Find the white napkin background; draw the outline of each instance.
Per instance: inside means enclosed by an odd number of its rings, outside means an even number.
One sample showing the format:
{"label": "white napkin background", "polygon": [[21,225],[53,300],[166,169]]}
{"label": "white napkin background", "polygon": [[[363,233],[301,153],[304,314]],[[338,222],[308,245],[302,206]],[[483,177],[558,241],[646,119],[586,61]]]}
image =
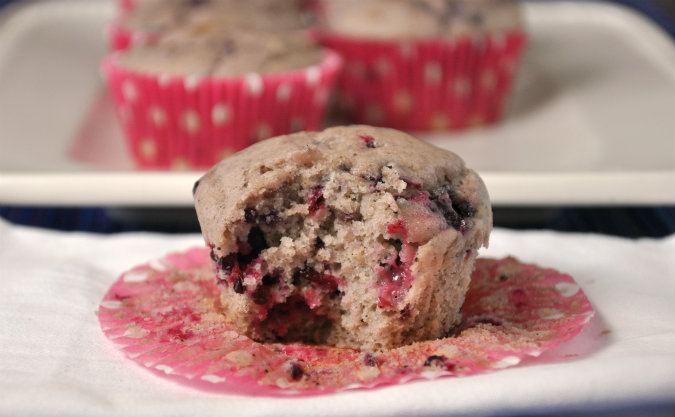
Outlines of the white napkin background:
{"label": "white napkin background", "polygon": [[672,415],[675,404],[675,236],[658,240],[628,240],[597,235],[545,232],[518,232],[496,229],[492,235],[490,249],[482,252],[482,256],[502,257],[511,254],[522,260],[568,272],[577,280],[596,309],[596,316],[577,338],[535,359],[527,359],[516,367],[484,375],[412,383],[374,390],[353,391],[334,395],[300,398],[247,397],[202,392],[159,377],[119,353],[100,332],[96,311],[105,292],[124,270],[170,252],[203,244],[200,235],[167,235],[140,233],[107,236],[79,233],[63,233],[15,226],[0,220],[0,416],[163,416],[194,415],[215,416],[234,415],[319,416],[490,415],[588,413],[615,415],[622,409],[630,415]]}

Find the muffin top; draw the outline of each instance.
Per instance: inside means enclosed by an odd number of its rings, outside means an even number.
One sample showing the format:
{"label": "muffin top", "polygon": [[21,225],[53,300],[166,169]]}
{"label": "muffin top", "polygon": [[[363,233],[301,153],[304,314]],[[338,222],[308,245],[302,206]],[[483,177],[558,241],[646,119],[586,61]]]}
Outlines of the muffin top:
{"label": "muffin top", "polygon": [[352,37],[378,39],[450,38],[506,31],[520,28],[522,24],[519,5],[513,0],[325,0],[323,4],[322,25],[324,30]]}
{"label": "muffin top", "polygon": [[180,18],[181,11],[184,11],[182,5],[183,1],[173,0],[144,0],[143,2],[137,3],[131,12],[123,15],[120,21],[121,26],[129,30],[137,31],[156,32],[160,32],[173,25],[177,24]]}
{"label": "muffin top", "polygon": [[204,24],[215,25],[232,30],[240,29],[268,31],[280,31],[300,29],[306,27],[306,14],[302,12],[302,0],[146,0],[141,3],[128,14],[124,16],[121,21],[122,26],[130,30],[161,33],[181,25],[199,25]]}
{"label": "muffin top", "polygon": [[301,33],[293,32],[275,34],[266,32],[250,31],[230,31],[216,25],[185,25],[168,32],[155,43],[135,46],[121,53],[119,64],[125,67],[137,71],[175,76],[222,76],[229,77],[240,76],[252,73],[266,74],[297,70],[318,64],[321,59],[321,50]]}
{"label": "muffin top", "polygon": [[[216,244],[218,256],[226,255],[231,246],[226,237],[235,232],[228,225],[244,222],[246,205],[258,196],[278,192],[288,185],[306,182],[305,186],[310,187],[329,180],[324,175],[352,178],[350,184],[345,183],[342,190],[353,189],[354,193],[403,195],[423,191],[436,192],[440,183],[448,186],[456,203],[464,201],[473,226],[480,231],[480,241],[486,245],[492,220],[487,191],[480,177],[465,165],[462,159],[453,152],[438,148],[397,130],[364,126],[332,127],[321,132],[304,132],[272,138],[255,144],[220,162],[202,177],[195,188],[195,204],[205,241]],[[405,201],[400,204],[401,216],[408,218],[410,224],[420,225],[416,237],[411,230],[408,239],[423,244],[433,232],[446,228],[445,223],[430,221],[415,210],[416,205]],[[330,198],[329,190],[324,189],[324,197]]]}

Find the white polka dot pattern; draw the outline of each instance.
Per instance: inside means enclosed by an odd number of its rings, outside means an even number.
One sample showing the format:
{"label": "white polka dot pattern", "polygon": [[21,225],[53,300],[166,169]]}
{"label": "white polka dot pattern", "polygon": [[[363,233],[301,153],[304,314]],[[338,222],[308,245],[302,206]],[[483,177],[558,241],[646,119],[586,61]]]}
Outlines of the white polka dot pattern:
{"label": "white polka dot pattern", "polygon": [[306,71],[306,76],[308,85],[312,86],[316,86],[319,83],[320,79],[320,72],[319,68],[313,66],[313,67],[308,68]]}
{"label": "white polka dot pattern", "polygon": [[433,115],[431,119],[430,126],[432,130],[446,130],[450,127],[450,123],[448,118],[446,114],[442,113],[438,113]]}
{"label": "white polka dot pattern", "polygon": [[462,76],[457,76],[452,85],[454,94],[461,98],[468,96],[471,92],[471,83],[466,77]]}
{"label": "white polka dot pattern", "polygon": [[178,171],[184,171],[189,169],[190,168],[190,164],[187,158],[183,157],[178,157],[173,160],[171,167],[171,169]]}
{"label": "white polka dot pattern", "polygon": [[158,84],[162,87],[168,87],[173,79],[173,77],[167,74],[160,74],[158,78]]}
{"label": "white polka dot pattern", "polygon": [[155,126],[160,127],[165,125],[166,121],[166,114],[164,110],[160,107],[156,106],[152,106],[149,111],[149,115],[150,119]]}
{"label": "white polka dot pattern", "polygon": [[303,130],[305,125],[304,119],[300,116],[297,116],[292,118],[290,125],[291,132],[298,132]]}
{"label": "white polka dot pattern", "polygon": [[260,123],[257,127],[255,133],[255,137],[257,141],[263,140],[268,138],[270,137],[272,133],[271,129],[269,125],[265,123]]}
{"label": "white polka dot pattern", "polygon": [[196,111],[192,110],[186,110],[183,114],[181,118],[181,125],[184,130],[190,134],[194,134],[198,132],[200,128],[200,119],[199,115]]}
{"label": "white polka dot pattern", "polygon": [[321,105],[325,105],[328,100],[330,96],[330,94],[329,90],[325,89],[318,89],[315,94],[314,99],[314,104]]}
{"label": "white polka dot pattern", "polygon": [[218,156],[219,155],[217,159],[220,160],[224,159],[230,156],[236,152],[233,148],[229,148],[229,147],[218,152]]}
{"label": "white polka dot pattern", "polygon": [[291,86],[288,84],[281,84],[277,89],[276,94],[276,98],[278,102],[287,102],[290,98],[292,90]]}
{"label": "white polka dot pattern", "polygon": [[189,76],[184,79],[184,86],[187,92],[193,91],[197,89],[200,83],[201,79],[201,77],[194,75],[193,76]]}
{"label": "white polka dot pattern", "polygon": [[434,84],[435,85],[440,84],[442,77],[442,69],[439,63],[433,61],[426,64],[424,72],[425,81],[430,84]]}
{"label": "white polka dot pattern", "polygon": [[247,86],[249,94],[253,96],[259,96],[263,91],[263,84],[262,77],[258,74],[252,73],[245,76],[245,82]]}
{"label": "white polka dot pattern", "polygon": [[410,111],[414,102],[410,93],[406,91],[399,91],[396,95],[394,99],[394,104],[395,108],[398,112],[405,113]]}
{"label": "white polka dot pattern", "polygon": [[206,374],[201,377],[201,380],[203,380],[207,382],[214,383],[214,384],[221,383],[226,381],[226,378],[217,376],[217,375]]}
{"label": "white polka dot pattern", "polygon": [[577,284],[573,283],[562,282],[555,285],[556,291],[561,295],[565,297],[569,297],[573,296],[580,291],[580,287]]}
{"label": "white polka dot pattern", "polygon": [[139,150],[141,157],[147,160],[154,160],[157,154],[157,149],[154,141],[150,138],[146,138],[141,140],[139,144]]}
{"label": "white polka dot pattern", "polygon": [[229,119],[229,110],[227,106],[223,103],[217,103],[213,108],[211,112],[211,119],[214,126],[221,126],[227,123]]}
{"label": "white polka dot pattern", "polygon": [[130,80],[126,80],[122,85],[122,92],[124,97],[126,101],[132,102],[136,101],[138,97],[138,93],[136,87],[132,81]]}

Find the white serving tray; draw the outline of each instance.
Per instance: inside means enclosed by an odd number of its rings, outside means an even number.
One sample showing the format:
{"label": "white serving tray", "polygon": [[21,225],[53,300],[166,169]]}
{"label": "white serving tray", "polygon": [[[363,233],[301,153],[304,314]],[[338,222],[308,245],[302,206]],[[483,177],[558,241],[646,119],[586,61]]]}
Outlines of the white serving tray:
{"label": "white serving tray", "polygon": [[[507,119],[500,126],[460,133],[422,135],[434,143],[457,152],[484,177],[495,205],[555,205],[674,204],[675,196],[675,46],[667,36],[642,17],[626,9],[602,3],[526,3],[526,14],[531,38]],[[187,206],[192,204],[191,189],[200,172],[141,172],[134,170],[125,150],[97,65],[106,52],[103,30],[115,11],[110,1],[70,1],[50,0],[16,7],[0,20],[0,204],[142,206]]]}

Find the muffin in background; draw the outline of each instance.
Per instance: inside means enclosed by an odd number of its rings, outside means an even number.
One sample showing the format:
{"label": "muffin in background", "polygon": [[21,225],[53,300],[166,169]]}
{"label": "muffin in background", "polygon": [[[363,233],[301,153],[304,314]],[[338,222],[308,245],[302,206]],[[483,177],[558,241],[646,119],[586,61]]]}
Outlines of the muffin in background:
{"label": "muffin in background", "polygon": [[204,168],[212,165],[226,156],[265,138],[301,130],[316,130],[322,126],[327,101],[341,66],[341,60],[337,54],[322,50],[300,33],[270,33],[250,31],[228,31],[212,25],[208,30],[188,25],[171,30],[154,42],[114,53],[104,59],[102,66],[117,113],[125,134],[129,151],[139,168],[178,169]]}
{"label": "muffin in background", "polygon": [[110,51],[123,50],[132,45],[154,42],[160,37],[180,26],[186,26],[197,28],[204,26],[206,31],[215,26],[221,29],[271,32],[276,31],[294,31],[307,28],[309,20],[307,9],[307,0],[204,0],[200,1],[180,0],[136,0],[132,3],[120,3],[118,7],[118,16],[109,26],[106,34]]}
{"label": "muffin in background", "polygon": [[340,53],[344,57],[345,67],[339,83],[339,107],[343,117],[353,121],[414,131],[459,129],[476,125],[495,123],[501,118],[527,37],[524,31],[519,5],[513,0],[323,0],[317,37],[322,44]]}

